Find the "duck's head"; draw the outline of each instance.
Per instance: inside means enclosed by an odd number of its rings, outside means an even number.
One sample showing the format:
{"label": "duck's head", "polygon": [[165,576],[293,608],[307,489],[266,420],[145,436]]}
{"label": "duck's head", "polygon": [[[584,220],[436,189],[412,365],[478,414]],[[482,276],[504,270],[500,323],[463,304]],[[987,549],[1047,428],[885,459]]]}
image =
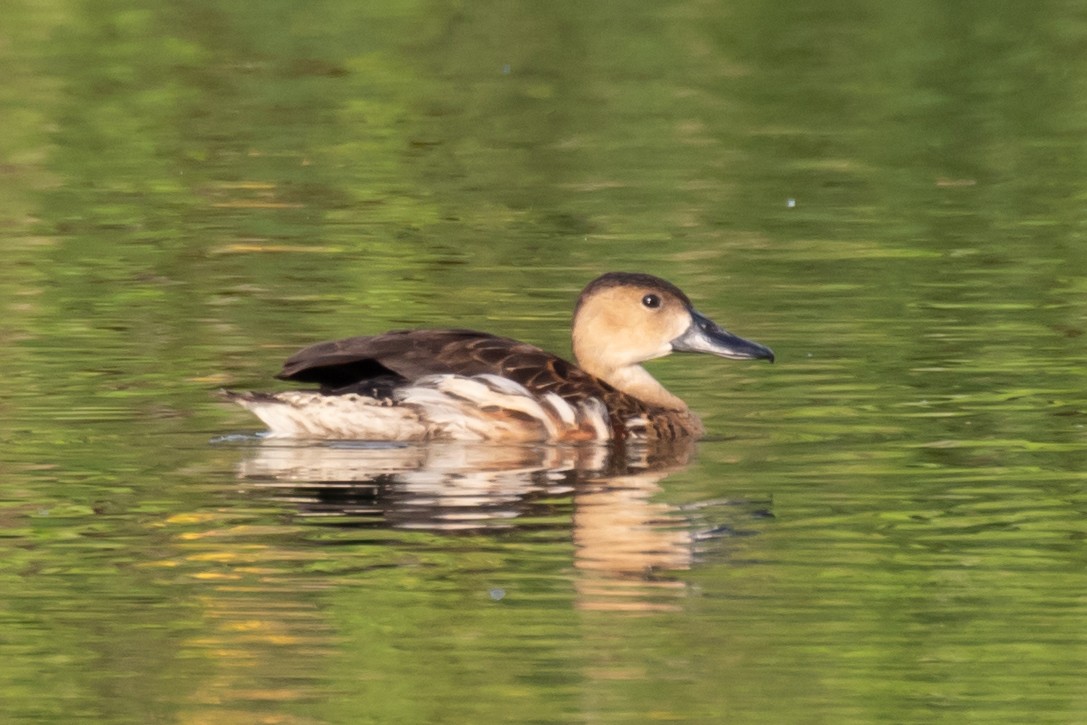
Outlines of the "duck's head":
{"label": "duck's head", "polygon": [[640,367],[640,363],[676,352],[706,353],[732,359],[775,359],[770,348],[730,333],[696,310],[687,296],[673,284],[652,275],[633,273],[607,273],[590,282],[582,292],[576,305],[573,326],[573,348],[580,367],[622,389],[646,385],[647,378],[665,395],[652,400],[655,391],[630,390],[635,394],[661,404],[676,408],[677,399],[661,387]]}

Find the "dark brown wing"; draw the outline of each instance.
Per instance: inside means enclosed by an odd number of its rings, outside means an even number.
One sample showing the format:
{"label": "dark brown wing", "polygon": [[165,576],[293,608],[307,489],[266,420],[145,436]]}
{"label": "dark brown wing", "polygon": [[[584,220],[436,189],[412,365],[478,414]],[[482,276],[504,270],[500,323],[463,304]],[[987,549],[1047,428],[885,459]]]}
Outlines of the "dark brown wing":
{"label": "dark brown wing", "polygon": [[288,358],[277,378],[287,380],[316,383],[327,389],[337,389],[378,378],[394,376],[404,381],[411,381],[428,374],[457,372],[452,367],[457,356],[450,353],[474,341],[492,336],[468,330],[410,330],[391,332],[374,336],[363,336],[318,343],[302,350]]}
{"label": "dark brown wing", "polygon": [[411,382],[425,375],[449,373],[470,376],[484,374],[495,374],[514,380],[534,392],[554,392],[563,396],[575,394],[580,387],[604,385],[575,366],[532,345],[471,330],[450,329],[446,330],[409,330],[319,343],[301,350],[288,359],[277,377],[284,380],[317,383],[328,389],[336,389],[394,375],[403,382]]}

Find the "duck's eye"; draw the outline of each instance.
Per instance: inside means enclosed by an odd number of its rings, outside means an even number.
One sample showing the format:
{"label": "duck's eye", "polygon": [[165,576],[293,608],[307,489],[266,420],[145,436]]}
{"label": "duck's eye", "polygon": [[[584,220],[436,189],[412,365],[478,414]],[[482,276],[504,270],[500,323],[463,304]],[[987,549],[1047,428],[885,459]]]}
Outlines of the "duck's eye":
{"label": "duck's eye", "polygon": [[661,298],[655,294],[646,294],[642,299],[642,303],[646,308],[655,309],[661,307]]}

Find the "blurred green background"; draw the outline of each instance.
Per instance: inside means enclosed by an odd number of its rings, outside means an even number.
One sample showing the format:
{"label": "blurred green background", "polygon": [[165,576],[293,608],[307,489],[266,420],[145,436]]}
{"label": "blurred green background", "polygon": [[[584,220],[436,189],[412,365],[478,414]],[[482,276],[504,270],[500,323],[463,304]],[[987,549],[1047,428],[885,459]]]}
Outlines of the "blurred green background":
{"label": "blurred green background", "polygon": [[[7,0],[0,29],[0,335],[6,367],[0,385],[0,705],[8,722],[980,722],[1079,722],[1086,719],[1087,511],[1087,3],[1071,0],[1028,3],[909,2],[424,3]],[[569,315],[580,287],[606,270],[649,271],[681,285],[707,315],[778,352],[774,367],[681,357],[652,364],[653,372],[704,416],[711,435],[690,465],[626,485],[640,521],[674,555],[676,533],[694,548],[646,569],[595,566],[592,515],[615,523],[639,556],[657,551],[623,523],[628,510],[581,479],[569,489],[543,485],[501,530],[448,533],[371,522],[328,526],[299,510],[300,491],[271,495],[246,483],[245,469],[262,461],[252,418],[213,399],[217,387],[264,388],[290,351],[317,340],[411,326],[467,326],[518,337],[567,356]],[[405,484],[412,500],[445,494]]]}

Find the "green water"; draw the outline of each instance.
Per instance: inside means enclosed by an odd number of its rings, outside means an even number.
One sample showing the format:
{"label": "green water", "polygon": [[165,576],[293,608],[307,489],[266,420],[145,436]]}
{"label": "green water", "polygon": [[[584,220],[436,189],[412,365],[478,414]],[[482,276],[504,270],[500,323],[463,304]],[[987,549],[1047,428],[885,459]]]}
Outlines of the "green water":
{"label": "green water", "polygon": [[[415,3],[12,0],[0,25],[0,344],[0,721],[71,723],[636,723],[1078,723],[1087,719],[1087,4],[1071,0],[1028,3],[935,2]],[[712,435],[695,450],[645,461],[591,450],[266,446],[252,418],[213,399],[217,387],[268,389],[283,357],[315,340],[417,325],[480,327],[567,354],[569,310],[581,285],[604,270],[650,271],[682,285],[706,314],[777,352],[775,366],[681,356],[651,364],[653,372],[702,414]]]}

